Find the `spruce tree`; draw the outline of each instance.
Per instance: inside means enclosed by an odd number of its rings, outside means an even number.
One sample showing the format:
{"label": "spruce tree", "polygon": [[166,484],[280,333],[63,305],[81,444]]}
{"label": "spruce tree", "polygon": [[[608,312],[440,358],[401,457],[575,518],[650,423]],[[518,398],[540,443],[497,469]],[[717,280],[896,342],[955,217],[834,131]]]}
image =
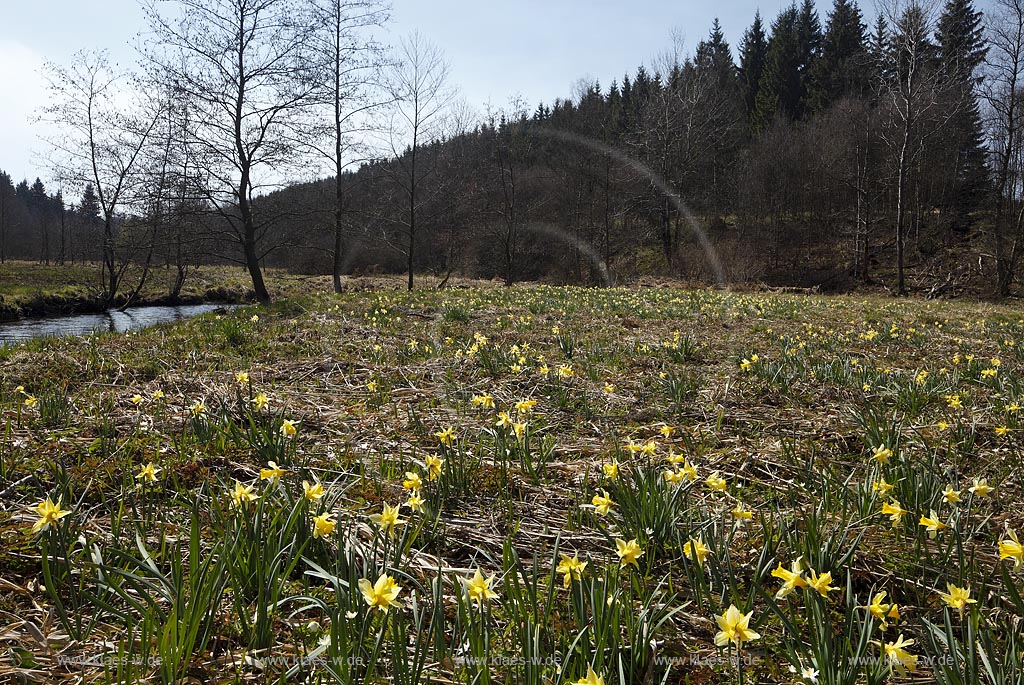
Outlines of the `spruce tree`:
{"label": "spruce tree", "polygon": [[798,112],[794,118],[803,118],[809,110],[809,97],[812,86],[813,71],[820,56],[823,37],[820,21],[815,7],[814,0],[803,0],[799,13],[797,25],[799,89]]}
{"label": "spruce tree", "polygon": [[980,81],[977,73],[984,60],[987,51],[982,26],[982,13],[974,8],[972,0],[948,0],[937,24],[936,37],[939,65],[949,81],[949,107],[958,110],[949,125],[948,144],[944,146],[943,170],[948,174],[941,203],[951,212],[953,227],[963,231],[970,225],[970,214],[980,205],[987,183],[987,171],[981,117],[976,89]]}
{"label": "spruce tree", "polygon": [[695,65],[698,70],[713,74],[719,88],[731,90],[734,86],[736,73],[736,67],[732,57],[731,50],[722,30],[718,18],[715,18],[708,38],[698,43],[695,56]]}
{"label": "spruce tree", "polygon": [[745,31],[740,44],[740,54],[739,77],[741,92],[748,121],[752,121],[754,113],[759,84],[761,78],[764,71],[767,58],[768,44],[760,12],[756,11],[752,25]]}
{"label": "spruce tree", "polygon": [[798,119],[801,114],[801,105],[800,42],[798,32],[799,13],[795,5],[791,5],[780,13],[772,25],[772,33],[768,43],[767,58],[756,96],[753,120],[755,131],[763,131],[777,115],[790,119]]}
{"label": "spruce tree", "polygon": [[835,0],[828,17],[827,26],[822,42],[821,56],[812,70],[810,101],[810,107],[813,112],[821,112],[838,100],[847,96],[864,96],[868,89],[868,64],[866,30],[861,12],[854,0]]}

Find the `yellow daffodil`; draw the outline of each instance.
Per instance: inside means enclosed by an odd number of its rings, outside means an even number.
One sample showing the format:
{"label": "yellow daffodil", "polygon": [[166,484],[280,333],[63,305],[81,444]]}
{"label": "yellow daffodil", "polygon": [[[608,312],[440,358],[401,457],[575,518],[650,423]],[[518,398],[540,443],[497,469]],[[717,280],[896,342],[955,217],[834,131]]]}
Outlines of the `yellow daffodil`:
{"label": "yellow daffodil", "polygon": [[157,400],[163,399],[165,395],[162,390],[156,389],[151,395],[152,399]]}
{"label": "yellow daffodil", "polygon": [[936,510],[932,509],[928,517],[922,515],[919,521],[919,525],[925,527],[928,532],[931,539],[935,539],[937,535],[938,531],[942,530],[946,528],[946,524],[939,520]]}
{"label": "yellow daffodil", "polygon": [[325,513],[312,517],[313,537],[320,538],[328,536],[335,530],[336,522],[333,514]]}
{"label": "yellow daffodil", "polygon": [[48,530],[50,526],[60,519],[69,514],[70,510],[65,510],[61,508],[61,497],[54,503],[49,496],[44,500],[33,507],[40,518],[33,525],[31,531],[34,534]]}
{"label": "yellow daffodil", "polygon": [[528,414],[532,412],[534,408],[537,404],[537,400],[521,400],[515,403],[515,408],[518,413],[524,414]]}
{"label": "yellow daffodil", "polygon": [[893,451],[883,444],[873,449],[872,459],[880,464],[886,464],[893,455]]}
{"label": "yellow daffodil", "polygon": [[889,604],[884,602],[887,595],[887,591],[880,591],[873,596],[871,604],[867,608],[871,614],[879,623],[879,629],[884,632],[888,629],[888,620],[898,620],[900,617],[896,603]]}
{"label": "yellow daffodil", "polygon": [[624,566],[631,564],[638,567],[638,558],[644,554],[636,538],[629,541],[628,542],[622,539],[615,539],[616,549],[616,554],[620,560],[620,565]]}
{"label": "yellow daffodil", "polygon": [[235,374],[235,378],[236,382],[239,386],[244,386],[248,384],[250,379],[248,372],[244,371],[240,371]]}
{"label": "yellow daffodil", "polygon": [[614,459],[610,462],[602,465],[602,469],[604,476],[610,480],[616,480],[619,474],[619,463]]}
{"label": "yellow daffodil", "polygon": [[134,406],[140,406],[143,401],[143,397],[137,393],[136,395],[132,396],[130,400]]}
{"label": "yellow daffodil", "polygon": [[492,396],[488,394],[478,395],[471,398],[472,405],[479,407],[493,409],[494,407],[494,400]]}
{"label": "yellow daffodil", "polygon": [[569,378],[574,375],[574,371],[571,366],[563,364],[558,367],[557,374],[559,378]]}
{"label": "yellow daffodil", "polygon": [[1024,546],[1019,541],[1017,535],[1014,530],[1008,528],[1006,539],[1000,540],[998,544],[998,548],[1000,560],[1009,559],[1014,559],[1015,565],[1015,569],[1024,566]]}
{"label": "yellow daffodil", "polygon": [[885,499],[888,498],[889,494],[893,489],[894,485],[887,482],[883,476],[880,480],[876,481],[872,485],[872,491],[878,494],[881,499]]}
{"label": "yellow daffodil", "polygon": [[560,554],[560,561],[556,568],[557,573],[563,574],[563,584],[567,589],[570,585],[572,580],[582,580],[582,574],[585,570],[588,562],[579,560],[577,553],[571,558],[564,554]]}
{"label": "yellow daffodil", "polygon": [[942,493],[945,501],[950,504],[957,504],[960,500],[960,494],[958,490],[954,489],[952,484],[948,484]]}
{"label": "yellow daffodil", "polygon": [[404,490],[415,491],[422,489],[423,483],[422,479],[419,474],[407,471],[405,474],[406,478],[402,483]]}
{"label": "yellow daffodil", "polygon": [[310,501],[315,501],[321,499],[325,493],[324,489],[321,483],[317,481],[310,483],[304,480],[302,483],[305,498]]}
{"label": "yellow daffodil", "polygon": [[605,394],[614,394],[616,390],[616,386],[611,383],[605,383],[603,390]]}
{"label": "yellow daffodil", "polygon": [[727,611],[715,618],[720,630],[715,637],[715,644],[720,647],[724,647],[733,642],[738,649],[742,647],[743,642],[752,641],[760,638],[760,634],[749,628],[749,622],[753,612],[742,614],[736,606],[731,604]]}
{"label": "yellow daffodil", "polygon": [[23,402],[24,406],[30,408],[34,408],[37,404],[37,398],[33,395],[28,395]]}
{"label": "yellow daffodil", "polygon": [[910,512],[901,507],[900,503],[896,499],[892,499],[888,502],[883,502],[881,512],[884,515],[889,515],[894,528],[900,524],[903,516]]}
{"label": "yellow daffodil", "polygon": [[907,652],[905,648],[914,645],[914,639],[904,640],[903,636],[901,633],[895,642],[886,643],[884,646],[884,652],[888,661],[902,669],[911,670],[916,670],[918,657]]}
{"label": "yellow daffodil", "polygon": [[400,606],[396,599],[403,589],[387,574],[382,574],[374,584],[367,579],[360,579],[358,585],[365,601],[373,609],[377,609],[386,614],[390,608]]}
{"label": "yellow daffodil", "polygon": [[831,585],[832,577],[829,571],[819,575],[812,568],[810,571],[811,576],[807,583],[809,588],[817,591],[821,596],[826,597],[828,592],[837,589]]}
{"label": "yellow daffodil", "polygon": [[272,484],[277,482],[277,481],[288,473],[285,469],[279,467],[275,461],[268,461],[267,466],[269,467],[260,469],[260,480],[270,480]]}
{"label": "yellow daffodil", "polygon": [[696,481],[699,477],[696,467],[687,460],[684,464],[681,470],[685,475],[688,481],[692,482]]}
{"label": "yellow daffodil", "polygon": [[498,593],[493,590],[491,586],[494,579],[493,575],[485,578],[478,568],[472,578],[460,578],[471,601],[476,603],[481,606],[487,601],[498,597]]}
{"label": "yellow daffodil", "polygon": [[971,493],[979,497],[985,497],[994,490],[994,486],[989,485],[986,479],[982,478],[982,479],[975,478],[972,486],[968,489]]}
{"label": "yellow daffodil", "polygon": [[576,681],[572,685],[605,685],[603,676],[599,676],[589,664],[586,676]]}
{"label": "yellow daffodil", "polygon": [[517,439],[522,439],[525,434],[525,432],[528,424],[524,423],[515,422],[512,424],[513,432]]}
{"label": "yellow daffodil", "polygon": [[416,490],[410,494],[410,495],[405,504],[407,506],[414,512],[421,512],[423,509],[423,500]]}
{"label": "yellow daffodil", "polygon": [[513,423],[510,416],[507,412],[498,412],[498,419],[496,423],[496,427],[505,428],[511,427]]}
{"label": "yellow daffodil", "polygon": [[708,488],[713,491],[725,491],[727,485],[725,479],[720,476],[718,471],[715,471],[705,479],[705,483]]}
{"label": "yellow daffodil", "polygon": [[666,482],[675,485],[683,482],[686,478],[686,474],[680,470],[668,470],[664,472],[664,478]]}
{"label": "yellow daffodil", "polygon": [[161,470],[154,465],[151,461],[141,468],[140,472],[135,477],[136,479],[151,483],[157,481],[157,473]]}
{"label": "yellow daffodil", "polygon": [[434,434],[443,445],[451,446],[456,437],[453,426],[448,426],[448,427]]}
{"label": "yellow daffodil", "polygon": [[257,411],[261,411],[267,407],[269,402],[269,398],[264,392],[260,391],[253,397],[251,401],[255,410]]}
{"label": "yellow daffodil", "polygon": [[297,431],[297,427],[296,422],[286,419],[284,419],[281,425],[279,430],[281,434],[286,437],[292,437],[296,435]]}
{"label": "yellow daffodil", "polygon": [[736,520],[738,525],[742,526],[746,522],[752,520],[754,512],[744,509],[743,503],[738,501],[731,513]]}
{"label": "yellow daffodil", "polygon": [[424,461],[428,476],[428,480],[432,481],[441,476],[444,460],[436,456],[429,455],[425,457]]}
{"label": "yellow daffodil", "polygon": [[379,514],[370,515],[370,519],[376,523],[382,531],[390,535],[394,535],[396,531],[397,526],[405,524],[405,520],[400,519],[399,514],[399,507],[392,507],[385,503],[382,512]]}
{"label": "yellow daffodil", "polygon": [[977,603],[977,600],[970,598],[970,586],[963,587],[959,587],[951,583],[947,583],[947,588],[948,592],[944,593],[940,592],[939,596],[948,606],[957,610],[962,613],[969,604]]}
{"label": "yellow daffodil", "polygon": [[202,416],[206,413],[207,409],[205,403],[200,400],[192,404],[190,408],[190,412],[193,417],[197,417]]}
{"label": "yellow daffodil", "polygon": [[780,600],[791,594],[798,588],[804,588],[808,586],[807,580],[803,577],[802,564],[802,557],[799,557],[792,562],[790,569],[785,569],[780,562],[776,569],[772,571],[771,575],[782,580],[783,584],[777,592],[775,596],[776,600]]}
{"label": "yellow daffodil", "polygon": [[659,432],[664,438],[671,438],[675,431],[675,428],[669,425],[664,425],[660,427]]}
{"label": "yellow daffodil", "polygon": [[702,537],[692,538],[683,546],[683,554],[692,561],[696,561],[701,567],[711,550],[703,543]]}
{"label": "yellow daffodil", "polygon": [[592,505],[597,513],[601,515],[608,515],[610,508],[616,504],[604,489],[600,489],[598,494],[593,496],[592,501]]}
{"label": "yellow daffodil", "polygon": [[230,492],[230,496],[233,504],[236,508],[241,508],[259,498],[254,491],[254,487],[250,485],[246,485],[236,480],[233,488]]}

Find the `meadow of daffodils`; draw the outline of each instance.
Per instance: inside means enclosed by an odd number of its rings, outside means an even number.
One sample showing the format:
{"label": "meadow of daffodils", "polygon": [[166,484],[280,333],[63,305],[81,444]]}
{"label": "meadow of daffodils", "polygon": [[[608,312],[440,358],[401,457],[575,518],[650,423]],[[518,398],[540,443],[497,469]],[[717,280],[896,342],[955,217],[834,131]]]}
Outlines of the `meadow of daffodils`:
{"label": "meadow of daffodils", "polygon": [[0,682],[212,682],[625,684],[630,683],[1024,683],[1024,555],[1020,481],[1024,420],[1024,322],[1018,310],[981,304],[761,295],[705,291],[524,287],[307,297],[131,334],[45,340],[0,350]]}

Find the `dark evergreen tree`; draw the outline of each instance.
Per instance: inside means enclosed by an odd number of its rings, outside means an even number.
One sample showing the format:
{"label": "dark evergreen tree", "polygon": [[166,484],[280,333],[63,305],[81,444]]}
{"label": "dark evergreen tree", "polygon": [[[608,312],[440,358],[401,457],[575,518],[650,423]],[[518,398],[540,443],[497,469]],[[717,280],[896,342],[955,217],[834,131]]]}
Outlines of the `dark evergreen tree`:
{"label": "dark evergreen tree", "polygon": [[821,55],[812,70],[810,100],[810,107],[813,112],[822,112],[839,99],[848,96],[864,96],[868,90],[868,60],[866,30],[861,12],[854,0],[835,0],[828,17],[827,27],[823,37]]}
{"label": "dark evergreen tree", "polygon": [[799,34],[799,12],[794,4],[782,11],[773,23],[771,37],[768,43],[767,58],[755,100],[754,129],[761,132],[779,115],[793,120],[801,116],[801,46]]}
{"label": "dark evergreen tree", "polygon": [[983,129],[976,90],[980,80],[978,70],[984,60],[987,51],[982,26],[982,13],[974,8],[972,0],[948,0],[937,24],[936,37],[939,64],[949,81],[947,109],[956,113],[949,125],[950,134],[943,148],[944,158],[941,163],[947,170],[942,196],[942,204],[951,211],[954,228],[964,230],[969,226],[971,213],[980,205],[988,182]]}
{"label": "dark evergreen tree", "polygon": [[748,121],[752,121],[760,82],[764,71],[767,58],[768,46],[767,38],[760,13],[757,11],[752,25],[745,31],[740,44],[740,59],[739,72],[740,88]]}
{"label": "dark evergreen tree", "polygon": [[713,74],[719,90],[731,91],[735,88],[736,68],[732,55],[730,47],[721,28],[718,18],[715,18],[708,38],[698,43],[695,55],[695,67],[702,72]]}
{"label": "dark evergreen tree", "polygon": [[820,21],[815,7],[814,0],[803,0],[799,13],[797,24],[797,29],[799,88],[799,97],[797,105],[797,112],[794,118],[798,119],[802,118],[810,111],[809,98],[812,86],[813,73],[816,63],[820,56],[823,37]]}

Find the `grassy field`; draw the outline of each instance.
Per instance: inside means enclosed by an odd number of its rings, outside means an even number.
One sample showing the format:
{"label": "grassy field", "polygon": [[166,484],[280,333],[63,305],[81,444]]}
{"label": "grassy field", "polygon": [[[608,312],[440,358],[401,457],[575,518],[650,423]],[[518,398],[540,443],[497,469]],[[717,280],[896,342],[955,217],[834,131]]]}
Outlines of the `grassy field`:
{"label": "grassy field", "polygon": [[742,294],[711,291],[470,287],[444,291],[365,291],[301,297],[130,334],[40,341],[0,350],[0,646],[0,680],[15,682],[152,682],[527,683],[1022,683],[1023,551],[1013,530],[1020,530],[1024,323],[1018,310],[981,304]]}

